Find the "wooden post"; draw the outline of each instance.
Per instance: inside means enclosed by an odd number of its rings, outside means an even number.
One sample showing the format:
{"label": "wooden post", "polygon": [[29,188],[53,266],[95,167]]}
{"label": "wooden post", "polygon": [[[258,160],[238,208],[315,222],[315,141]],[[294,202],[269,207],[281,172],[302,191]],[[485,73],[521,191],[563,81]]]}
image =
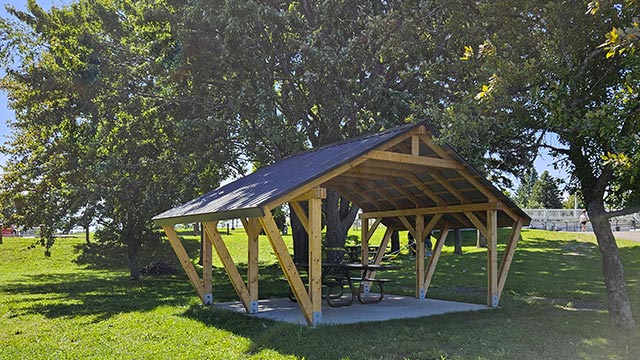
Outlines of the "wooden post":
{"label": "wooden post", "polygon": [[205,301],[205,290],[202,282],[199,277],[195,268],[189,257],[172,225],[164,225],[163,229],[168,238],[173,249],[181,264],[191,283],[194,287],[203,304]]}
{"label": "wooden post", "polygon": [[242,219],[243,225],[248,237],[248,262],[247,285],[250,299],[249,300],[249,313],[258,313],[258,271],[259,235],[261,228],[259,220],[255,218],[249,219]]}
{"label": "wooden post", "polygon": [[[204,304],[209,305],[213,304],[212,289],[212,244],[210,240],[203,238],[204,241],[201,242],[202,246],[202,253],[201,257],[203,269],[202,272],[202,279],[204,287]],[[202,234],[206,238],[206,235]]]}
{"label": "wooden post", "polygon": [[368,260],[368,248],[370,235],[369,232],[369,219],[363,219],[362,223],[361,232],[361,263],[363,264],[367,264]]}
{"label": "wooden post", "polygon": [[308,261],[309,265],[309,294],[312,305],[312,313],[313,325],[319,324],[322,320],[322,261],[321,216],[322,208],[321,210],[322,200],[319,198],[310,198],[309,203],[309,257]]}
{"label": "wooden post", "polygon": [[221,236],[216,227],[217,222],[203,222],[203,228],[216,251],[235,290],[248,313],[250,310],[250,299],[248,290]]}
{"label": "wooden post", "polygon": [[449,224],[445,224],[441,230],[435,247],[432,255],[429,259],[427,267],[426,274],[424,280],[425,298],[433,276],[434,275],[436,266],[440,256],[445,241],[449,230]]}
{"label": "wooden post", "polygon": [[499,301],[503,290],[510,267],[512,262],[516,247],[520,237],[520,232],[523,225],[525,221],[521,218],[514,223],[507,247],[504,252],[499,270],[498,277],[498,301]]}
{"label": "wooden post", "polygon": [[308,294],[286,245],[274,220],[270,208],[264,208],[265,215],[260,218],[260,222],[268,237],[271,245],[282,269],[285,276],[308,324],[315,325],[313,317],[313,308],[311,300]]}
{"label": "wooden post", "polygon": [[426,295],[426,291],[424,287],[424,282],[425,272],[424,261],[425,253],[424,242],[425,238],[424,215],[416,215],[415,235],[416,251],[416,287],[415,294],[416,298],[420,299],[424,299]]}
{"label": "wooden post", "polygon": [[497,256],[497,210],[489,210],[487,213],[487,276],[488,280],[487,299],[487,305],[490,307],[497,307],[499,299],[498,290]]}

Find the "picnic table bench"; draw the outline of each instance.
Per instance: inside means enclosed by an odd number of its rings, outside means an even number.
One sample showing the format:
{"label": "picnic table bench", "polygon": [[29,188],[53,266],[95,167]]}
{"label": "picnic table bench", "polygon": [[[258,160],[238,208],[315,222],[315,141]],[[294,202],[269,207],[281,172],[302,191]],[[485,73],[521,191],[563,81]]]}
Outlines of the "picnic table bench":
{"label": "picnic table bench", "polygon": [[[323,264],[322,279],[322,284],[325,289],[323,296],[329,306],[335,307],[350,306],[356,298],[360,303],[365,304],[377,303],[383,300],[385,294],[384,289],[384,284],[390,282],[392,279],[376,278],[375,273],[379,271],[399,269],[399,266],[391,265],[362,264],[358,263],[341,263],[339,264]],[[308,264],[297,264],[304,282],[308,277],[304,274],[308,271]],[[379,291],[375,296],[370,291],[374,283]],[[290,288],[288,296],[291,301],[296,301],[295,296]],[[352,272],[358,272],[359,276],[352,276]],[[345,288],[349,289],[345,297]]]}

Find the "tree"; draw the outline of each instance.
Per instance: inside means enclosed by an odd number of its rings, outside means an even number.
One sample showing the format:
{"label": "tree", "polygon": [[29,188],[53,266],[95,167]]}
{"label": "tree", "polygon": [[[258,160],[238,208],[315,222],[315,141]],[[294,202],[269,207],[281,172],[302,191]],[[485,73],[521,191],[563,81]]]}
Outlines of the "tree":
{"label": "tree", "polygon": [[558,209],[562,207],[562,205],[558,180],[550,176],[549,172],[545,170],[542,174],[539,179],[537,179],[531,191],[531,195],[530,203],[540,205],[535,208]]}
{"label": "tree", "polygon": [[538,175],[536,169],[532,167],[524,173],[521,179],[520,185],[515,193],[515,201],[520,207],[525,208],[536,208],[529,205],[531,199],[532,191],[536,182],[538,181]]}
{"label": "tree", "polygon": [[213,186],[227,175],[236,155],[235,148],[214,140],[228,137],[227,129],[214,117],[203,118],[178,100],[180,91],[166,74],[174,65],[177,55],[173,34],[167,23],[156,19],[158,13],[171,11],[152,2],[79,1],[69,6],[45,11],[31,0],[26,12],[8,9],[15,19],[2,19],[0,30],[2,34],[2,62],[8,69],[1,88],[8,92],[11,107],[16,113],[11,141],[4,151],[10,156],[2,178],[3,212],[20,224],[33,227],[41,225],[43,243],[49,252],[55,230],[75,222],[86,224],[87,218],[95,216],[104,228],[101,240],[126,244],[132,278],[138,278],[137,256],[142,244],[157,237],[150,220],[152,216]]}
{"label": "tree", "polygon": [[[479,4],[481,22],[488,24],[484,36],[494,49],[489,55],[467,57],[472,66],[470,76],[483,83],[472,96],[480,109],[492,115],[508,117],[508,125],[536,135],[533,145],[547,147],[558,160],[558,164],[571,172],[573,180],[583,195],[600,249],[607,292],[610,318],[613,325],[622,328],[635,328],[627,294],[623,270],[616,243],[608,223],[610,217],[636,212],[639,207],[640,180],[633,171],[624,173],[640,156],[638,137],[640,130],[637,102],[638,76],[638,62],[606,57],[606,51],[599,47],[601,35],[608,27],[629,21],[625,14],[612,10],[598,12],[594,17],[585,13],[586,3],[579,2],[575,4],[514,2],[498,2],[489,8]],[[606,211],[605,203],[615,204],[616,211]]]}

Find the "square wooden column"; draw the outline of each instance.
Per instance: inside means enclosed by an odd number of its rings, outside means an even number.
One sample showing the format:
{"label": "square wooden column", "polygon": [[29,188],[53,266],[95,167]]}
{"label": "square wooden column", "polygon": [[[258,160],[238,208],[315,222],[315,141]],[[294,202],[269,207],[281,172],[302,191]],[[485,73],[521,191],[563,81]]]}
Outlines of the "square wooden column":
{"label": "square wooden column", "polygon": [[258,271],[259,235],[262,228],[258,219],[256,218],[251,218],[249,219],[241,219],[242,222],[248,237],[248,261],[247,282],[247,286],[249,294],[249,313],[258,313]]}
{"label": "square wooden column", "polygon": [[202,262],[203,266],[202,275],[202,280],[204,287],[204,304],[209,305],[213,304],[212,287],[212,243],[207,237],[207,235],[200,223],[200,230],[203,235],[202,241],[203,251],[203,257]]}
{"label": "square wooden column", "polygon": [[424,286],[425,272],[425,236],[424,215],[416,215],[415,233],[414,235],[416,250],[415,256],[416,256],[415,262],[416,268],[416,282],[415,297],[419,299],[425,299],[426,294],[426,290]]}
{"label": "square wooden column", "polygon": [[487,296],[487,306],[492,307],[497,307],[499,299],[498,286],[498,275],[497,252],[497,210],[489,210],[487,213],[487,225],[486,229],[487,247],[487,277],[488,281]]}
{"label": "square wooden column", "polygon": [[312,307],[313,326],[322,322],[322,255],[321,222],[321,207],[322,201],[320,197],[309,198],[309,284],[309,295],[311,299]]}

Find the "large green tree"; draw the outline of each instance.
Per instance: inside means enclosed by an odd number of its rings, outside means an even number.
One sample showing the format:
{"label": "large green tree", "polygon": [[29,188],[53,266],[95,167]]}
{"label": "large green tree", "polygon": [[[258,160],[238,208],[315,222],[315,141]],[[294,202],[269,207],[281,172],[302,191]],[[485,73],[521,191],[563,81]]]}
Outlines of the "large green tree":
{"label": "large green tree", "polygon": [[7,8],[14,18],[0,21],[2,37],[2,61],[8,70],[1,87],[8,93],[10,106],[16,113],[11,141],[4,150],[9,156],[2,180],[3,213],[17,224],[33,227],[43,224],[42,240],[48,251],[52,243],[54,230],[88,217],[96,217],[103,227],[103,239],[126,244],[132,277],[138,277],[137,254],[143,243],[155,237],[150,220],[152,216],[179,202],[197,195],[202,188],[214,187],[228,174],[225,165],[235,156],[234,149],[218,139],[232,138],[215,118],[204,118],[190,111],[190,106],[180,101],[180,91],[167,75],[177,60],[176,46],[171,28],[166,20],[159,20],[158,14],[170,13],[160,2],[106,1],[79,1],[68,6],[45,11],[31,0],[25,12]]}
{"label": "large green tree", "polygon": [[[504,1],[489,5],[478,4],[479,18],[484,27],[480,31],[486,39],[481,47],[473,46],[460,50],[469,67],[469,75],[479,81],[475,91],[468,94],[477,103],[468,105],[485,114],[502,118],[509,125],[534,134],[537,138],[533,145],[545,147],[557,158],[557,164],[570,172],[575,185],[584,196],[602,256],[602,263],[608,297],[610,319],[615,326],[629,329],[635,326],[626,289],[624,273],[617,246],[608,221],[610,217],[639,211],[640,179],[629,166],[640,159],[638,105],[638,62],[615,57],[607,59],[605,50],[599,46],[602,42],[602,35],[613,25],[630,21],[625,14],[615,9],[602,10],[593,15],[584,13],[588,3],[579,1],[567,3],[547,2]],[[617,210],[607,212],[607,204]],[[458,107],[454,109],[464,114],[466,110]],[[492,51],[486,52],[487,43],[491,45]]]}

